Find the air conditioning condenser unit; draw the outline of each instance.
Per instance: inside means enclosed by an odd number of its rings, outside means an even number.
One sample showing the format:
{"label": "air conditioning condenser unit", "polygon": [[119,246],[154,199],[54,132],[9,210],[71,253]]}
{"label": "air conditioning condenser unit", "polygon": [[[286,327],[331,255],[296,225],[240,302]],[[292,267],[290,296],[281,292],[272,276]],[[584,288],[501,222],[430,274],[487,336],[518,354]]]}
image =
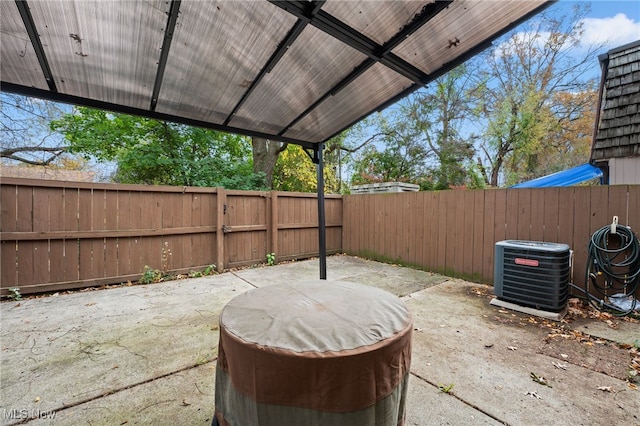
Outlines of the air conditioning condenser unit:
{"label": "air conditioning condenser unit", "polygon": [[494,278],[494,291],[497,299],[516,305],[544,311],[559,312],[566,308],[569,292],[569,283],[571,279],[571,269],[572,253],[568,244],[515,240],[506,240],[495,243]]}

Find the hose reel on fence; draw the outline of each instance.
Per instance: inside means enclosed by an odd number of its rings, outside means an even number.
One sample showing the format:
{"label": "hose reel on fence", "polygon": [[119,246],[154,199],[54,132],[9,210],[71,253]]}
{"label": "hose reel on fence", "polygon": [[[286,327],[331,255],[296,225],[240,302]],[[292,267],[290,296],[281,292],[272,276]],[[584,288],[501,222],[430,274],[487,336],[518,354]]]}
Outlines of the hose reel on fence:
{"label": "hose reel on fence", "polygon": [[608,310],[617,315],[623,316],[628,315],[640,308],[640,302],[636,296],[640,283],[640,242],[630,227],[618,225],[618,217],[614,216],[612,224],[603,227],[592,234],[588,247],[588,253],[585,283],[585,289],[574,286],[585,294],[592,305],[601,310]]}

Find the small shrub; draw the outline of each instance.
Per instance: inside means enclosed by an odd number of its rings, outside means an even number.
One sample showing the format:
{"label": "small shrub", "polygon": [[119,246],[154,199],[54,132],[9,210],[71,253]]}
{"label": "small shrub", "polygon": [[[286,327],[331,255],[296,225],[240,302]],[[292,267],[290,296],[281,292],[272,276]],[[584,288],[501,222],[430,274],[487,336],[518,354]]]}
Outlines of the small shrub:
{"label": "small shrub", "polygon": [[163,273],[157,269],[153,269],[147,265],[145,265],[145,269],[142,276],[139,281],[142,284],[147,284],[156,283],[162,281]]}
{"label": "small shrub", "polygon": [[20,289],[16,287],[11,287],[13,288],[8,288],[8,293],[9,291],[8,297],[13,300],[17,301],[22,299],[22,296],[20,292]]}
{"label": "small shrub", "polygon": [[267,264],[268,266],[272,266],[275,265],[276,259],[275,253],[268,253],[266,256]]}
{"label": "small shrub", "polygon": [[216,271],[216,265],[214,264],[210,264],[212,265],[207,266],[203,272],[203,275],[207,276],[209,275],[213,275]]}

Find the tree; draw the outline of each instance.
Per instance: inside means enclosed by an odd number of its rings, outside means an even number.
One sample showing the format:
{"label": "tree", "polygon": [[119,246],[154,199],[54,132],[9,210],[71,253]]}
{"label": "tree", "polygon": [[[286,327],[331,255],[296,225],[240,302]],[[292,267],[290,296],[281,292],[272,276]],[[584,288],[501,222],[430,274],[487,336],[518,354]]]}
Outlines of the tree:
{"label": "tree", "polygon": [[[312,162],[309,156],[301,146],[289,144],[285,150],[280,154],[273,172],[273,189],[281,191],[310,192],[317,192],[317,165]],[[324,168],[324,176],[325,192],[330,193],[334,193],[339,191],[339,186],[334,167],[333,168],[330,156],[325,156],[327,161]]]}
{"label": "tree", "polygon": [[74,111],[51,123],[52,129],[62,132],[69,143],[69,151],[78,153],[88,157],[92,156],[101,161],[115,161],[118,166],[114,181],[126,183],[160,184],[184,186],[222,186],[232,189],[264,189],[264,176],[252,172],[249,141],[245,137],[146,118],[82,107],[78,107]]}
{"label": "tree", "polygon": [[567,149],[566,144],[573,144],[589,131],[572,128],[573,135],[567,133],[576,123],[576,118],[593,108],[592,95],[587,93],[595,84],[582,76],[595,58],[599,46],[589,46],[585,54],[576,59],[572,54],[572,48],[579,46],[583,30],[582,19],[588,11],[588,6],[577,5],[570,16],[554,16],[548,11],[529,21],[526,26],[513,33],[481,58],[486,65],[486,71],[481,73],[477,88],[484,101],[476,109],[485,130],[481,146],[483,157],[477,158],[487,184],[497,187],[503,175],[505,183],[510,184],[534,176],[541,175],[547,163],[543,160],[563,153],[561,148],[551,140],[553,135],[563,134],[565,155],[579,153],[582,149]]}
{"label": "tree", "polygon": [[475,186],[475,174],[472,162],[475,151],[471,137],[462,135],[462,127],[472,110],[476,100],[471,77],[475,71],[469,69],[469,65],[461,65],[435,80],[427,89],[419,92],[401,105],[401,111],[415,128],[416,133],[425,143],[434,161],[427,171],[430,184],[425,186],[435,189],[444,189],[456,186]]}
{"label": "tree", "polygon": [[418,137],[415,127],[403,117],[402,113],[380,115],[377,123],[376,134],[382,135],[380,139],[383,149],[378,148],[375,144],[368,145],[357,157],[354,163],[354,169],[351,182],[355,184],[361,184],[390,181],[397,181],[417,183],[423,179],[427,161],[430,154],[428,150]]}
{"label": "tree", "polygon": [[51,165],[68,155],[68,147],[61,135],[50,130],[49,125],[50,121],[60,117],[64,112],[62,105],[49,101],[12,94],[1,93],[2,108],[0,108],[0,158],[24,164],[46,166]]}
{"label": "tree", "polygon": [[265,177],[265,181],[268,188],[273,188],[273,172],[280,153],[284,152],[289,144],[281,142],[273,141],[264,138],[252,137],[251,140],[253,156],[253,172],[257,174],[263,173]]}

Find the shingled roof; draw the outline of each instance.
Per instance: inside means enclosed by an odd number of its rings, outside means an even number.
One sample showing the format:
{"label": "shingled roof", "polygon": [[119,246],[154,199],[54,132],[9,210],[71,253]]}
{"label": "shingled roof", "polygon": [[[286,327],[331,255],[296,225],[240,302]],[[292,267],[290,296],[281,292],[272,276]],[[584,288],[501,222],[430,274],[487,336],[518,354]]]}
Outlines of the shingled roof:
{"label": "shingled roof", "polygon": [[592,160],[597,160],[635,156],[640,156],[640,40],[614,49],[600,56],[600,60],[603,72],[602,82],[604,90],[601,97],[601,114],[597,131],[591,154]]}

